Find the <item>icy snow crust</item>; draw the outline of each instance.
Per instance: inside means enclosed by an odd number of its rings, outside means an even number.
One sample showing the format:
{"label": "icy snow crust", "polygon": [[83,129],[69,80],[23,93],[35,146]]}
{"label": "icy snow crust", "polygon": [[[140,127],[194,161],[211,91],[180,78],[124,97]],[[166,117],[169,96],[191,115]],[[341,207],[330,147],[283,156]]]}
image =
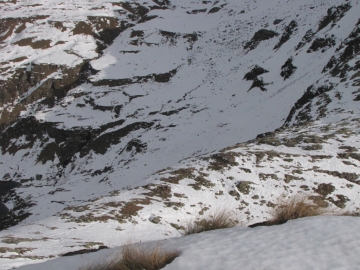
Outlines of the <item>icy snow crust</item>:
{"label": "icy snow crust", "polygon": [[[182,224],[202,212],[225,207],[234,212],[234,218],[244,225],[264,220],[269,216],[270,206],[282,194],[302,192],[318,196],[315,191],[320,183],[332,184],[336,190],[325,198],[340,204],[343,197],[347,208],[357,210],[360,191],[356,176],[354,182],[329,174],[331,170],[357,175],[359,171],[360,161],[354,158],[340,159],[337,154],[346,152],[341,146],[360,147],[358,122],[359,108],[353,94],[357,87],[321,72],[343,40],[348,37],[358,21],[359,6],[356,1],[346,1],[353,6],[333,28],[329,25],[317,33],[318,23],[329,7],[342,4],[342,1],[265,1],[229,1],[211,3],[176,1],[167,10],[153,10],[148,13],[157,17],[126,30],[99,56],[95,51],[95,41],[92,36],[76,35],[42,24],[27,25],[25,32],[11,36],[0,48],[1,63],[24,56],[29,59],[11,65],[14,70],[20,65],[32,62],[74,66],[85,59],[94,59],[89,63],[99,72],[87,82],[72,90],[52,108],[43,107],[36,103],[28,105],[21,117],[35,116],[40,122],[57,123],[63,129],[95,129],[124,118],[124,126],[139,122],[153,123],[153,127],[135,130],[108,149],[104,155],[92,151],[84,156],[76,155],[59,178],[57,157],[43,164],[36,160],[43,146],[42,142],[36,141],[31,149],[21,149],[14,154],[6,153],[1,155],[0,170],[3,175],[16,172],[26,180],[41,174],[47,178],[17,189],[23,198],[29,198],[37,205],[31,209],[32,215],[19,225],[0,232],[1,247],[9,248],[20,247],[30,249],[22,255],[10,251],[2,254],[0,269],[37,262],[31,259],[47,259],[67,252],[101,245],[114,246],[123,245],[131,233],[136,241],[149,241],[181,236],[169,223]],[[291,147],[285,145],[275,146],[257,141],[241,144],[227,150],[235,153],[235,163],[217,170],[211,169],[211,155],[226,147],[254,139],[257,134],[274,130],[282,125],[294,104],[311,84],[319,84],[336,83],[336,89],[328,93],[331,102],[327,106],[327,116],[319,118],[318,106],[310,112],[311,119],[318,121],[307,127],[282,131],[276,136],[280,140],[304,134],[320,137],[330,135],[322,143],[322,149],[308,148],[311,144],[305,141]],[[48,15],[44,21],[57,20],[73,25],[89,16],[121,17],[116,10],[122,10],[115,1],[19,1],[15,4],[6,1],[0,8],[0,12],[8,17]],[[336,45],[324,51],[307,52],[312,41],[296,52],[295,48],[309,29],[316,32],[315,37],[335,36]],[[260,42],[254,50],[244,50],[244,44],[251,39],[256,31],[263,28],[276,31],[280,36]],[[267,92],[255,87],[248,92],[253,82],[242,79],[256,64],[269,71],[260,76],[266,84]],[[144,81],[128,85],[120,85],[119,80],[175,71],[168,82]],[[51,47],[42,51],[13,44],[25,37],[34,37],[38,40],[51,38]],[[284,30],[291,20],[296,20],[299,26],[290,39],[277,50],[273,50]],[[117,218],[116,214],[131,200],[143,207],[134,216]],[[279,76],[283,64],[291,56],[297,72],[286,80]],[[146,144],[146,151],[137,153],[125,150],[132,139],[137,139]],[[248,194],[243,194],[235,187],[240,180],[254,182]],[[178,183],[169,181],[181,168],[193,168]],[[158,186],[169,186],[172,197],[164,199],[154,191]],[[222,7],[217,13],[189,14],[186,12],[205,8],[209,11],[213,6]],[[5,241],[11,237],[36,240],[10,244]],[[189,255],[174,262],[182,270]],[[133,31],[143,31],[143,38],[131,38]],[[182,35],[196,34],[197,40],[193,43]],[[227,232],[229,236],[238,231],[245,232],[250,229],[236,228]],[[155,216],[161,216],[161,221],[158,225],[149,221]],[[175,33],[176,40],[163,35],[162,31]],[[104,130],[102,136],[120,128],[115,127]],[[285,182],[287,175],[295,175],[298,179]],[[106,111],[93,109],[97,106],[114,108]],[[199,175],[207,180],[196,186]],[[348,219],[339,219],[338,227],[344,225]],[[93,173],[107,167],[113,168],[102,173]],[[26,145],[26,141],[14,141],[18,146]],[[107,204],[114,202],[118,203],[117,208]],[[277,19],[284,19],[278,24],[272,24]],[[60,40],[67,43],[54,46]],[[120,113],[114,107],[122,105]],[[138,201],[150,197],[150,202]],[[296,227],[302,222],[287,225]],[[138,39],[137,46],[130,42]],[[268,231],[281,230],[281,226]],[[167,205],[163,202],[181,203]],[[319,98],[313,102],[325,102]],[[62,76],[56,73],[49,76]],[[345,124],[348,130],[342,130]]]}

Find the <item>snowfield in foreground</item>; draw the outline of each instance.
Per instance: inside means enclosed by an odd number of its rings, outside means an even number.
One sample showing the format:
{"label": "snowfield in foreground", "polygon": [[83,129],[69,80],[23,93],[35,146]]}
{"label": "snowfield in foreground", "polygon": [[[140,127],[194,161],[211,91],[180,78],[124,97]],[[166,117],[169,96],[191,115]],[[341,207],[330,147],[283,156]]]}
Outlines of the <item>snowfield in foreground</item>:
{"label": "snowfield in foreground", "polygon": [[[244,269],[248,270],[255,269],[274,269],[278,270],[299,269],[359,269],[360,259],[358,255],[360,251],[360,236],[358,230],[360,226],[360,218],[354,217],[326,217],[300,218],[279,226],[250,228],[241,227],[219,230],[173,239],[160,242],[161,247],[165,249],[180,249],[181,255],[163,269],[165,270],[202,269]],[[118,253],[119,248],[100,251],[96,253],[56,259],[42,264],[36,264],[18,268],[22,270],[54,270],[77,269],[93,262],[110,261]],[[147,243],[143,245],[154,245],[154,243]]]}

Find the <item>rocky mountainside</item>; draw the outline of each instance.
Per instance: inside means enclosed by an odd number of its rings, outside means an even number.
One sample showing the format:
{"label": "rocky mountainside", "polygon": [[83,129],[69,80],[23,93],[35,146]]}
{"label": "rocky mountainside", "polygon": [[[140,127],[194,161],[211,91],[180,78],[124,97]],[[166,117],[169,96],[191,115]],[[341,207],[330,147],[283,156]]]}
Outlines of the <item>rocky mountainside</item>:
{"label": "rocky mountainside", "polygon": [[[0,256],[5,268],[27,263],[29,259],[46,259],[69,252],[92,247],[121,245],[129,232],[134,233],[136,240],[142,241],[180,236],[178,229],[188,220],[224,207],[234,212],[234,219],[245,225],[265,220],[278,198],[300,192],[308,195],[314,203],[335,209],[358,210],[360,153],[359,123],[360,80],[360,6],[357,1],[320,0],[292,1],[279,0],[271,2],[264,0],[179,1],[159,0],[148,1],[84,0],[61,1],[53,0],[2,0],[0,4],[0,137],[0,198]],[[109,232],[105,235],[98,233],[105,229]]]}

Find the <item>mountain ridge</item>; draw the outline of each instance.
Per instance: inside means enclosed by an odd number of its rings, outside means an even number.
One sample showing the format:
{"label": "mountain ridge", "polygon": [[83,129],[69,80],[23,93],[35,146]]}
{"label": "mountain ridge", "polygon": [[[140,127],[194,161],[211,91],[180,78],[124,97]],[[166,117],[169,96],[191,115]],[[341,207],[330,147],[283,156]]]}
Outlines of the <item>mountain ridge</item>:
{"label": "mountain ridge", "polygon": [[[168,224],[182,225],[175,217],[187,218],[210,210],[213,206],[229,205],[237,219],[245,224],[263,221],[278,196],[301,192],[313,197],[314,201],[336,209],[358,210],[355,202],[358,191],[358,104],[359,6],[356,1],[307,1],[299,3],[282,0],[271,4],[267,2],[205,1],[200,2],[142,1],[126,2],[95,0],[90,3],[78,0],[70,4],[39,0],[35,3],[24,1],[3,1],[0,32],[1,92],[1,172],[3,180],[19,181],[23,185],[0,197],[11,212],[2,221],[1,239],[5,239],[8,231],[27,239],[30,234],[23,230],[38,231],[37,226],[62,228],[42,232],[43,237],[57,239],[63,231],[72,230],[70,224],[83,232],[70,234],[82,240],[76,244],[70,237],[61,242],[73,246],[41,255],[47,257],[74,250],[87,240],[101,243],[95,234],[88,237],[81,227],[88,223],[100,230],[108,225],[120,236],[125,225],[124,234],[134,225],[144,240],[155,240],[152,235],[141,230],[142,224],[149,226],[151,232],[161,231],[159,238],[178,236],[179,232]],[[328,194],[322,193],[320,185],[331,185],[335,190]],[[25,256],[38,256],[45,251],[39,248],[34,241],[36,249]],[[134,215],[123,214],[131,205],[137,209]],[[152,224],[149,219],[160,216],[160,224]],[[41,244],[52,246],[56,240]],[[197,199],[206,197],[206,203]]]}

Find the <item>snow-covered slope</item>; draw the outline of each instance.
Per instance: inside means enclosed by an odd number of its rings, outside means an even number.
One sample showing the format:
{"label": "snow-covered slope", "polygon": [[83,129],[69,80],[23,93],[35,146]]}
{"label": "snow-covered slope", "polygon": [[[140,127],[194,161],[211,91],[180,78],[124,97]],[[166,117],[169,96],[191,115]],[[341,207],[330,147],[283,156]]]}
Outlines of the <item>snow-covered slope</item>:
{"label": "snow-covered slope", "polygon": [[[190,269],[194,270],[207,269],[243,269],[300,269],[357,269],[360,262],[358,256],[360,240],[358,233],[360,219],[352,217],[317,217],[291,221],[281,226],[265,227],[259,227],[254,229],[241,227],[213,231],[160,242],[141,244],[148,248],[158,245],[163,249],[170,250],[179,250],[182,254],[163,269],[175,270]],[[18,268],[24,270],[53,270],[76,269],[101,262],[110,261],[117,256],[119,249],[111,249],[95,253],[61,258],[42,264],[37,264]]]}
{"label": "snow-covered slope", "polygon": [[[0,256],[14,260],[48,258],[86,247],[121,245],[125,235],[133,232],[137,240],[156,240],[180,235],[176,228],[195,215],[225,207],[234,212],[234,217],[243,225],[267,219],[269,211],[279,196],[300,192],[308,194],[317,203],[334,208],[358,209],[359,179],[359,72],[360,6],[357,1],[240,1],[142,1],[128,2],[99,0],[89,1],[23,1],[0,1],[0,63],[1,149],[0,174],[3,179],[19,182],[23,185],[0,196],[11,213],[1,217],[1,244],[5,251]],[[113,233],[102,235],[97,232],[107,229]],[[17,248],[28,248],[25,252],[15,251],[14,240]],[[4,270],[10,260],[4,259]]]}

